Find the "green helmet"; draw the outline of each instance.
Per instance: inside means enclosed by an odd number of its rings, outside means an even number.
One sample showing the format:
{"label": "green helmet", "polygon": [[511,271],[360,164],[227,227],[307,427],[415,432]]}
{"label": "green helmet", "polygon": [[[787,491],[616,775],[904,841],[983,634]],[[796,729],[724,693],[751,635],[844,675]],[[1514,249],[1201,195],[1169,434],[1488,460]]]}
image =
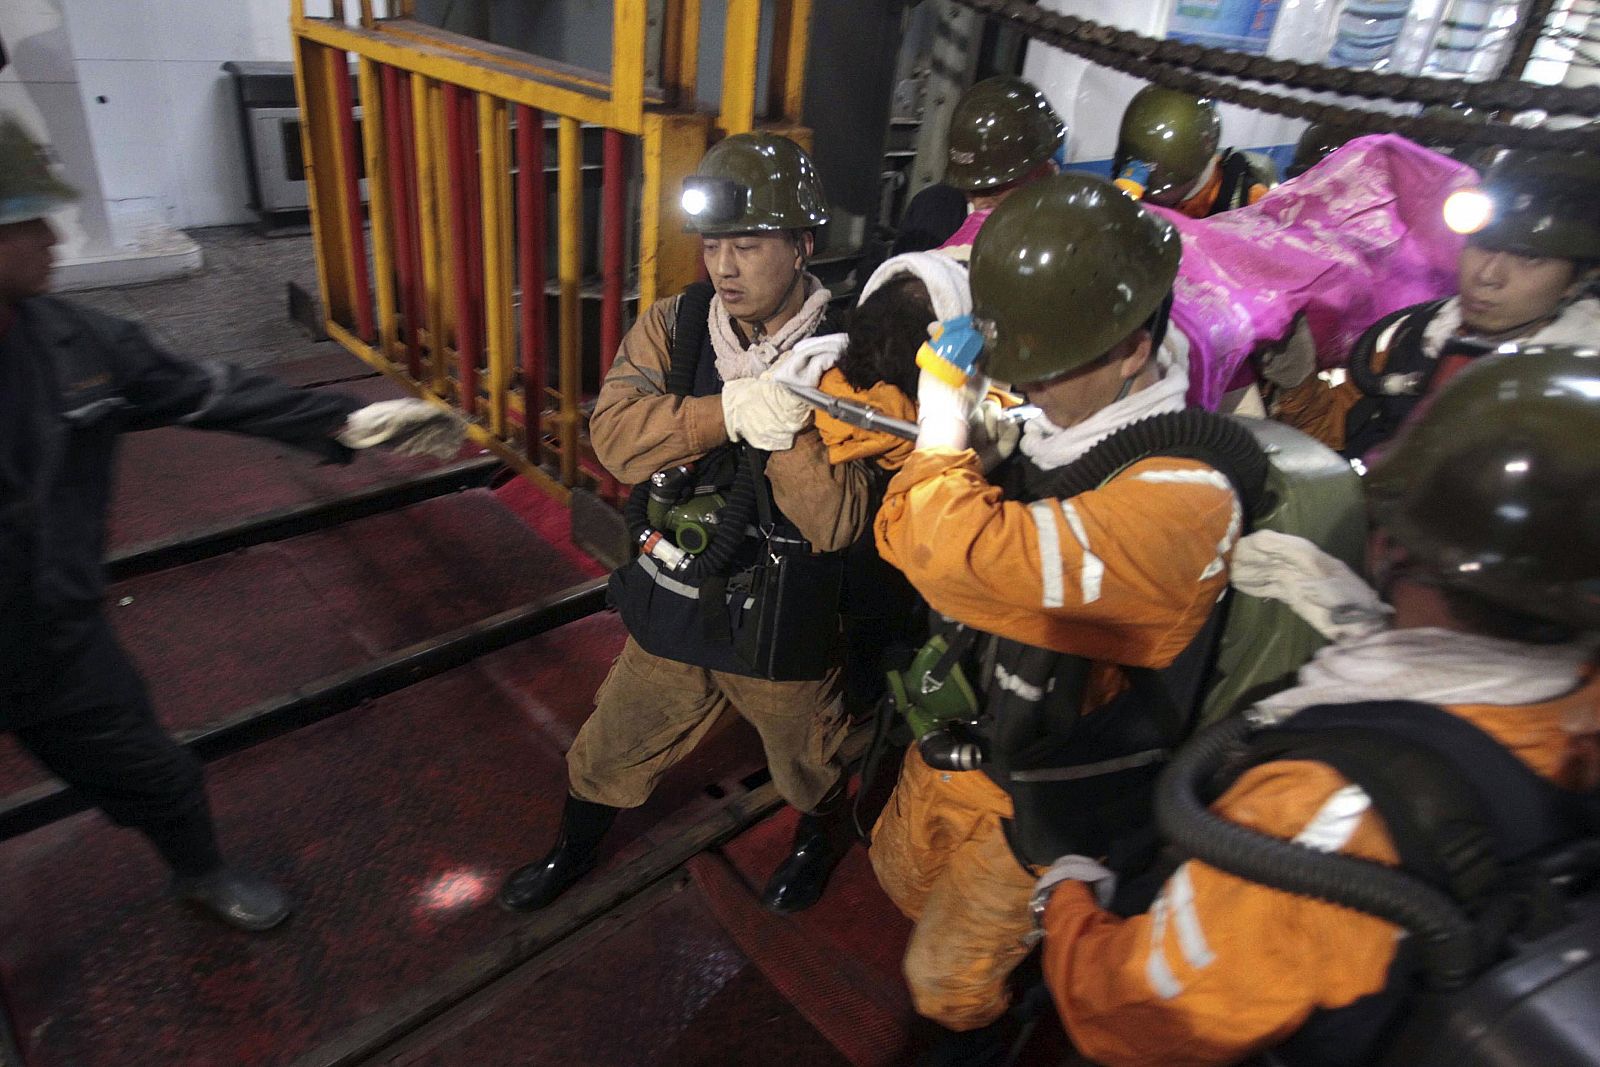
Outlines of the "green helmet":
{"label": "green helmet", "polygon": [[713,146],[703,157],[695,174],[683,182],[683,206],[688,218],[685,229],[707,235],[807,229],[824,225],[828,220],[827,203],[817,171],[808,155],[792,139],[769,132],[758,131],[730,136]]}
{"label": "green helmet", "polygon": [[1181,245],[1177,229],[1107,183],[1084,173],[1059,174],[1030,185],[1008,197],[985,222],[974,243],[969,267],[974,316],[987,336],[985,372],[1005,382],[1022,383],[1052,379],[1098,359],[1149,319],[1169,294],[1178,269]]}
{"label": "green helmet", "polygon": [[1600,350],[1566,345],[1530,345],[1482,358],[1448,383],[1404,434],[1379,459],[1366,480],[1373,516],[1435,582],[1532,616],[1586,629],[1600,628],[1600,448]]}
{"label": "green helmet", "polygon": [[1297,142],[1293,157],[1285,173],[1286,178],[1293,178],[1303,173],[1337,149],[1353,139],[1363,135],[1361,130],[1337,126],[1330,123],[1316,122],[1307,127]]}
{"label": "green helmet", "polygon": [[1528,256],[1586,260],[1600,259],[1600,157],[1580,151],[1506,151],[1495,163],[1479,188],[1456,191],[1445,201],[1445,219],[1452,229],[1467,234],[1476,246]]}
{"label": "green helmet", "polygon": [[1022,78],[1002,76],[976,83],[965,93],[953,111],[948,132],[948,161],[943,182],[961,191],[974,193],[1014,184],[1049,159],[1064,145],[1067,129],[1038,88]]}
{"label": "green helmet", "polygon": [[44,217],[78,197],[77,191],[53,175],[42,146],[30,136],[19,120],[10,115],[0,115],[0,225],[22,222]]}
{"label": "green helmet", "polygon": [[1113,176],[1121,178],[1131,166],[1140,171],[1148,167],[1148,173],[1133,178],[1144,188],[1144,197],[1154,199],[1186,191],[1201,175],[1218,150],[1221,134],[1221,119],[1212,101],[1150,84],[1138,92],[1129,103],[1122,118],[1113,165]]}

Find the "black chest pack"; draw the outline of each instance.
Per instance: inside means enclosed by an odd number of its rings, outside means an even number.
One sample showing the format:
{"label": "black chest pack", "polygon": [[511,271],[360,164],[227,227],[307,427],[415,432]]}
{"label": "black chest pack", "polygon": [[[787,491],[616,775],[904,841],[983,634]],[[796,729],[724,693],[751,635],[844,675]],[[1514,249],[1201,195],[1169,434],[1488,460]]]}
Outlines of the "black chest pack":
{"label": "black chest pack", "polygon": [[[1317,1012],[1273,1057],[1294,1067],[1505,1067],[1600,1064],[1600,796],[1560,791],[1470,722],[1432,705],[1398,701],[1312,707],[1264,728],[1242,717],[1203,733],[1174,762],[1160,786],[1157,815],[1175,851],[1165,859],[1164,874],[1188,855],[1249,880],[1351,907],[1393,921],[1408,930],[1384,990],[1344,1008]],[[1328,764],[1366,793],[1401,857],[1399,869],[1336,853],[1320,852],[1227,822],[1209,811],[1209,804],[1251,767],[1282,760],[1308,760]]]}
{"label": "black chest pack", "polygon": [[[632,491],[624,514],[640,557],[613,572],[609,594],[634,639],[649,653],[715,670],[782,681],[819,679],[838,663],[839,601],[843,569],[842,553],[816,553],[774,503],[765,470],[767,454],[738,443],[718,448],[694,463],[658,473]],[[676,396],[712,396],[722,391],[709,331],[709,312],[715,289],[704,282],[689,286],[678,299],[672,336],[667,391]]]}
{"label": "black chest pack", "polygon": [[[899,679],[891,678],[891,701],[943,708],[935,723],[910,715],[922,755],[933,766],[958,770],[981,769],[1012,796],[1016,816],[1006,828],[1013,848],[1025,862],[1046,865],[1064,854],[1109,855],[1130,864],[1156,851],[1151,798],[1155,778],[1175,747],[1192,731],[1226,612],[1226,596],[1187,648],[1166,669],[1123,668],[1129,686],[1107,704],[1085,714],[1084,703],[1093,663],[1084,657],[1028,645],[947,621],[935,622],[936,639]],[[1259,507],[1268,463],[1260,445],[1239,421],[1193,409],[1151,417],[1114,434],[1068,466],[1049,472],[1015,459],[998,473],[1005,497],[1012,500],[1068,499],[1103,485],[1134,463],[1156,456],[1195,459],[1223,474],[1241,497],[1247,516]],[[961,702],[950,698],[959,689],[972,695]],[[967,715],[952,710],[964,703]]]}

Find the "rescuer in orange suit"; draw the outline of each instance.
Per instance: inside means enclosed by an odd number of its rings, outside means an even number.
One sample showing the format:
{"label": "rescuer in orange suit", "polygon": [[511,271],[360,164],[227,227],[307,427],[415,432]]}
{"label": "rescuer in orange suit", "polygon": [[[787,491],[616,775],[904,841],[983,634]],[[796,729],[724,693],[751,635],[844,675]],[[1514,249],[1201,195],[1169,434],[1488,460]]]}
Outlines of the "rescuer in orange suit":
{"label": "rescuer in orange suit", "polygon": [[[1128,684],[1130,670],[1168,668],[1201,631],[1226,585],[1228,559],[1242,523],[1241,495],[1202,446],[1182,457],[1149,453],[1127,428],[1154,415],[1177,449],[1218,416],[1186,411],[1187,341],[1164,323],[1181,247],[1176,230],[1109,184],[1081,174],[1062,174],[1027,186],[998,206],[976,239],[971,260],[972,323],[946,322],[941,335],[948,341],[969,324],[983,340],[982,371],[1010,383],[1043,412],[1023,430],[1019,452],[987,477],[968,441],[968,419],[986,383],[980,374],[958,388],[925,366],[918,383],[918,446],[889,486],[875,525],[879,549],[943,618],[939,640],[960,661],[951,674],[922,678],[921,693],[971,686],[979,761],[928,763],[930,734],[908,751],[897,787],[874,830],[870,857],[883,888],[916,925],[904,964],[915,1008],[947,1030],[933,1054],[941,1062],[978,1061],[1008,1040],[1008,977],[1032,945],[1029,898],[1039,865],[1056,857],[1039,844],[1063,833],[1049,781],[1085,758],[1070,745],[1033,745],[1026,775],[1007,740],[1062,716],[1100,723],[1101,758],[1140,744],[1146,714]],[[1128,446],[1130,462],[1102,483],[1088,473],[1097,455]],[[1130,778],[1095,779],[1113,793],[1148,789],[1142,768]],[[1063,488],[1080,477],[1091,477],[1087,490]]]}
{"label": "rescuer in orange suit", "polygon": [[1179,212],[1192,218],[1205,218],[1258,202],[1278,181],[1272,161],[1254,152],[1219,148],[1222,120],[1214,102],[1152,84],[1140,90],[1130,101],[1121,120],[1112,170],[1117,185],[1135,197]]}
{"label": "rescuer in orange suit", "polygon": [[[692,559],[646,527],[639,557],[614,572],[610,592],[630,635],[597,694],[596,706],[567,755],[569,790],[558,840],[547,856],[515,871],[500,892],[502,906],[529,911],[549,904],[597,863],[599,846],[619,810],[644,804],[662,775],[689,754],[727,712],[745,717],[760,733],[774,784],[802,814],[792,852],[761,895],[768,909],[797,912],[818,900],[828,875],[852,839],[841,746],[847,726],[837,661],[820,667],[807,678],[775,680],[745,659],[727,632],[729,616],[747,596],[733,591],[739,568],[781,545],[804,555],[842,551],[866,531],[871,497],[863,463],[832,465],[810,418],[810,407],[768,374],[779,358],[808,336],[832,331],[827,310],[830,294],[806,268],[815,229],[828,221],[821,184],[809,157],[788,138],[759,131],[730,137],[711,148],[685,187],[684,204],[710,279],[646,309],[623,341],[590,421],[599,460],[622,482],[662,491],[677,481],[690,499],[727,499],[710,528],[732,533],[730,560],[713,567],[711,546]],[[749,477],[765,488],[776,514],[776,541],[746,535],[758,522],[755,513],[731,516],[737,481]],[[837,646],[838,603],[826,623],[796,638],[826,655]]]}
{"label": "rescuer in orange suit", "polygon": [[[1481,771],[1483,748],[1541,789],[1549,781],[1573,797],[1600,788],[1600,681],[1595,672],[1600,576],[1600,355],[1593,349],[1530,346],[1525,352],[1486,357],[1445,387],[1366,478],[1375,523],[1371,568],[1393,612],[1392,623],[1326,647],[1300,672],[1295,686],[1260,703],[1237,728],[1309,730],[1307,719],[1338,714],[1345,739],[1333,750],[1272,747],[1258,760],[1244,759],[1249,742],[1229,737],[1227,749],[1245,769],[1210,808],[1231,823],[1311,848],[1404,867],[1393,820],[1379,815],[1380,798],[1422,790],[1425,777],[1409,774],[1385,792],[1354,783],[1332,765],[1353,753],[1349,736],[1404,711],[1433,713],[1420,737],[1435,746],[1460,733],[1476,739],[1479,774],[1445,768],[1477,794],[1481,810],[1516,807],[1511,790]],[[1193,858],[1172,870],[1147,910],[1119,915],[1103,907],[1110,872],[1084,856],[1068,856],[1043,879],[1035,902],[1042,916],[1044,973],[1071,1038],[1086,1058],[1111,1067],[1195,1067],[1235,1063],[1268,1048],[1275,1064],[1357,1067],[1381,1061],[1394,1020],[1416,989],[1416,940],[1384,919],[1240,877]],[[1256,567],[1257,538],[1285,535],[1253,534],[1235,553],[1235,584]],[[1380,767],[1410,756],[1379,733],[1368,759]],[[1270,581],[1293,604],[1294,577],[1279,572]],[[1495,1062],[1522,1062],[1515,1048],[1502,1045]],[[1540,1018],[1519,992],[1515,1015]],[[1508,842],[1538,836],[1518,827]]]}

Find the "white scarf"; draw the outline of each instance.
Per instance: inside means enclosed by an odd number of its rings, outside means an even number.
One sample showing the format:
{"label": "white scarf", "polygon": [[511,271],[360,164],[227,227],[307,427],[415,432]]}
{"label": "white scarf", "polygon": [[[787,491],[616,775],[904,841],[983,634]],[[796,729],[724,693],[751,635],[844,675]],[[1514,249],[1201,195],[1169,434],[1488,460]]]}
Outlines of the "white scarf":
{"label": "white scarf", "polygon": [[[935,320],[940,322],[971,313],[971,300],[966,268],[946,255],[932,252],[913,252],[892,257],[886,260],[873,272],[859,294],[857,307],[890,280],[903,276],[914,276],[923,282],[929,294]],[[773,368],[773,379],[816,388],[825,372],[837,364],[847,347],[847,334],[840,333],[806,338],[781,357]]]}
{"label": "white scarf", "polygon": [[808,271],[803,276],[806,299],[796,314],[775,333],[745,346],[735,328],[731,317],[719,296],[713,298],[709,316],[710,335],[716,357],[716,369],[724,382],[759,376],[771,367],[782,354],[813,333],[824,317],[831,293]]}
{"label": "white scarf", "polygon": [[[1570,344],[1593,345],[1600,337],[1600,299],[1585,296],[1570,303],[1552,320],[1529,336],[1512,339],[1518,344]],[[1456,335],[1461,326],[1460,297],[1456,296],[1446,301],[1423,330],[1422,349],[1428,357],[1437,357],[1444,344]]]}
{"label": "white scarf", "polygon": [[1156,358],[1156,366],[1161,375],[1158,381],[1102,409],[1083,421],[1067,428],[1057,427],[1042,415],[1030,419],[1024,426],[1020,446],[1022,453],[1043,470],[1056,469],[1074,461],[1111,434],[1135,422],[1156,414],[1180,411],[1187,405],[1189,340],[1173,326],[1168,331]]}
{"label": "white scarf", "polygon": [[1540,646],[1437,628],[1413,628],[1388,631],[1323,648],[1300,670],[1295,687],[1261,701],[1252,714],[1274,723],[1306,707],[1374,700],[1410,700],[1443,705],[1475,704],[1513,706],[1545,702],[1573,691],[1579,684],[1596,651],[1597,640],[1592,637],[1568,644]]}
{"label": "white scarf", "polygon": [[949,256],[938,252],[910,252],[891,257],[878,266],[861,290],[858,306],[879,288],[897,277],[913,276],[922,281],[928,292],[935,319],[939,322],[969,314],[973,308],[966,266]]}

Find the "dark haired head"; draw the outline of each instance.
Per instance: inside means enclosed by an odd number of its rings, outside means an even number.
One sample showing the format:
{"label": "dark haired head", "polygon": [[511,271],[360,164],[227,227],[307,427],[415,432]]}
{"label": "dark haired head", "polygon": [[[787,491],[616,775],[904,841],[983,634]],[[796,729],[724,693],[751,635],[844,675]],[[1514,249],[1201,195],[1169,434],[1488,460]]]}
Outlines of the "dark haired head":
{"label": "dark haired head", "polygon": [[926,285],[916,276],[903,275],[886,282],[859,305],[852,315],[847,332],[848,344],[837,365],[852,388],[864,391],[883,381],[900,388],[909,398],[916,395],[918,371],[915,361],[916,352],[928,336],[927,330],[935,316]]}

